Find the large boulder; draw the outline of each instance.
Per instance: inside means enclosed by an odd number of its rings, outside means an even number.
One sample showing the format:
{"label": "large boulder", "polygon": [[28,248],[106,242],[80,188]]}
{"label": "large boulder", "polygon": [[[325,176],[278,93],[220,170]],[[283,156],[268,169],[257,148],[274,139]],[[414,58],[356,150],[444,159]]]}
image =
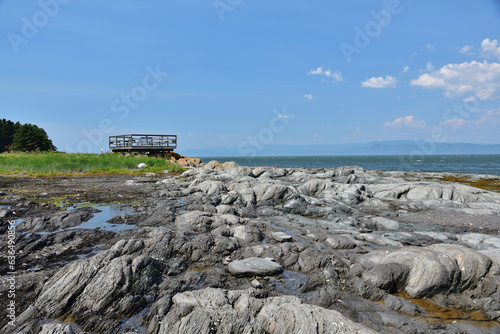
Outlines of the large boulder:
{"label": "large boulder", "polygon": [[387,290],[403,290],[414,298],[431,297],[437,293],[460,292],[470,288],[474,288],[488,272],[492,264],[491,259],[483,254],[462,246],[450,244],[436,244],[425,247],[404,247],[388,253],[380,253],[372,257],[368,255],[375,265],[371,270],[364,273],[363,278],[381,288]]}
{"label": "large boulder", "polygon": [[266,298],[260,298],[255,290],[240,290],[230,291],[218,289],[205,289],[201,290],[179,293],[172,298],[173,306],[167,315],[163,318],[158,332],[164,334],[205,333],[258,333],[281,334],[289,333],[302,334],[359,333],[376,333],[364,326],[348,319],[338,312],[313,305],[303,304],[299,298],[292,296],[286,296]]}
{"label": "large boulder", "polygon": [[264,205],[268,205],[279,204],[283,202],[289,198],[292,194],[288,187],[284,185],[280,184],[273,183],[269,183],[260,183],[256,185],[253,189],[255,193],[257,204]]}
{"label": "large boulder", "polygon": [[220,194],[220,195],[226,192],[226,188],[222,182],[218,181],[206,180],[208,181],[204,181],[197,186],[199,190],[209,195],[216,194]]}

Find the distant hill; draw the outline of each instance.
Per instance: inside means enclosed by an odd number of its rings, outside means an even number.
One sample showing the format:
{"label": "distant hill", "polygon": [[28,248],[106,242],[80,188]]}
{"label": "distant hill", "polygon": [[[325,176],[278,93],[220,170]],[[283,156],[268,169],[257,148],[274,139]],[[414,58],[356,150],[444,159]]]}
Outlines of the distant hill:
{"label": "distant hill", "polygon": [[240,150],[238,147],[216,147],[194,150],[179,150],[180,154],[193,157],[230,156],[247,156],[252,155],[252,152],[256,152],[255,156],[316,156],[320,155],[329,156],[372,155],[406,155],[423,154],[427,155],[438,154],[444,155],[463,154],[500,154],[500,144],[481,144],[459,143],[434,143],[423,141],[399,140],[401,141],[382,141],[359,144],[331,144],[309,145],[269,145],[258,149],[250,147],[246,147]]}

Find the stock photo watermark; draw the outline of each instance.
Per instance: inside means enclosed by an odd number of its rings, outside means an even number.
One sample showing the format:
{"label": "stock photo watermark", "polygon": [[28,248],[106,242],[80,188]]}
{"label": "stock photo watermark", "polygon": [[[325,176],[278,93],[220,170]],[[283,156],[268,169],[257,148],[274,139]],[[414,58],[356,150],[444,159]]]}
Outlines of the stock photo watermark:
{"label": "stock photo watermark", "polygon": [[[410,153],[407,160],[402,156],[399,157],[401,167],[405,167],[409,170],[412,170],[409,167],[425,161],[425,156],[433,155],[436,151],[436,143],[443,143],[447,141],[448,137],[443,127],[438,125],[433,128],[429,139],[414,141],[417,147],[418,148]],[[465,120],[469,118],[473,112],[477,110],[480,106],[478,98],[474,98],[472,99],[465,99],[460,103],[454,103],[452,107],[447,109],[444,111],[441,124],[458,120]],[[495,89],[494,85],[490,82],[483,83],[475,88],[475,96],[488,92],[492,93]],[[459,127],[458,122],[449,126],[453,129],[457,129]]]}
{"label": "stock photo watermark", "polygon": [[238,153],[243,156],[255,157],[259,151],[263,151],[265,147],[273,142],[275,135],[280,133],[285,130],[296,116],[287,112],[286,106],[281,113],[278,109],[273,109],[274,116],[270,119],[267,127],[261,128],[255,136],[248,136],[238,147]]}
{"label": "stock photo watermark", "polygon": [[13,326],[16,319],[16,300],[15,302],[16,294],[16,253],[15,249],[16,239],[15,220],[10,220],[12,221],[8,221],[7,240],[7,258],[8,268],[7,277],[5,280],[5,284],[7,284],[7,298],[8,300],[6,310],[6,315],[9,320],[8,323],[9,325]]}
{"label": "stock photo watermark", "polygon": [[68,4],[72,0],[41,0],[37,3],[41,9],[37,11],[30,17],[23,16],[21,19],[22,23],[20,33],[10,32],[6,35],[14,52],[19,54],[21,45],[26,45],[39,34],[40,29],[44,28],[59,12],[62,5]]}
{"label": "stock photo watermark", "polygon": [[[127,92],[122,94],[111,103],[111,112],[118,115],[118,117],[122,122],[129,116],[131,109],[135,109],[148,97],[149,93],[158,88],[163,81],[169,76],[169,72],[164,72],[160,69],[160,65],[157,64],[155,68],[148,66],[145,69],[147,73],[143,77],[140,85],[135,86]],[[83,129],[82,133],[86,139],[79,142],[76,148],[77,152],[90,152],[99,146],[102,146],[102,142],[105,136],[110,134],[116,129],[115,124],[111,118],[104,118],[100,120],[98,127],[90,130]],[[66,147],[66,151],[73,151],[72,147]]]}
{"label": "stock photo watermark", "polygon": [[243,3],[243,0],[214,0],[212,4],[218,16],[221,21],[224,21],[226,13],[228,12],[232,12],[239,6]]}
{"label": "stock photo watermark", "polygon": [[[371,44],[372,40],[378,38],[382,32],[382,30],[390,24],[393,16],[401,14],[404,8],[399,0],[386,0],[384,3],[384,8],[379,11],[371,10],[370,14],[373,20],[367,21],[363,28],[356,26],[354,28],[354,36],[352,42],[340,42],[339,47],[347,63],[351,63],[353,54],[360,54],[362,50],[366,48]],[[411,2],[413,0],[407,0]]]}

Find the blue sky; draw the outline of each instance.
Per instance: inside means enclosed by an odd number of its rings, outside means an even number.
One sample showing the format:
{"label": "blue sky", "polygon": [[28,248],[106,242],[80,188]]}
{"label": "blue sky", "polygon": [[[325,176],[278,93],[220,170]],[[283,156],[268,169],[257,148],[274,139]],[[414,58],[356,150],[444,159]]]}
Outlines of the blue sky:
{"label": "blue sky", "polygon": [[443,142],[500,143],[500,6],[496,0],[470,1],[442,0],[326,1],[196,0],[142,1],[50,0],[32,1],[4,0],[0,3],[0,118],[43,126],[61,151],[97,152],[107,148],[107,137],[114,134],[133,133],[178,134],[179,151],[220,146],[240,147],[242,152],[253,145],[284,144],[297,145],[312,144],[363,143],[374,141],[405,139]]}

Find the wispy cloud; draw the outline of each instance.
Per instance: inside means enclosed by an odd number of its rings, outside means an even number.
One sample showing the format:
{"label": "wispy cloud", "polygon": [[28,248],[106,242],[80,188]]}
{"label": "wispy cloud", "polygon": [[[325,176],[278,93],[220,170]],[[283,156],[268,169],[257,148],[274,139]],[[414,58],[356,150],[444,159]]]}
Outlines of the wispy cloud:
{"label": "wispy cloud", "polygon": [[395,78],[391,76],[386,75],[385,78],[381,77],[372,77],[361,83],[362,87],[375,88],[386,88],[391,87],[393,88],[397,86],[398,80]]}
{"label": "wispy cloud", "polygon": [[430,51],[434,51],[434,46],[430,43],[429,42],[426,46],[426,48]]}
{"label": "wispy cloud", "polygon": [[303,96],[309,100],[313,99],[313,98],[312,94],[307,94]]}
{"label": "wispy cloud", "polygon": [[462,47],[459,51],[459,53],[464,54],[471,54],[472,49],[473,51],[473,46],[471,45],[466,45]]}
{"label": "wispy cloud", "polygon": [[425,121],[421,120],[417,120],[414,116],[407,116],[403,117],[397,118],[394,121],[390,122],[386,122],[384,126],[387,128],[397,128],[405,126],[413,128],[419,128],[423,129],[427,126],[426,125]]}
{"label": "wispy cloud", "polygon": [[437,127],[449,127],[455,129],[466,127],[473,127],[482,126],[495,127],[500,126],[500,108],[496,109],[490,109],[480,115],[480,118],[474,120],[456,119],[445,120],[440,122]]}
{"label": "wispy cloud", "polygon": [[323,67],[319,67],[315,70],[311,70],[307,73],[308,77],[310,75],[317,75],[324,76],[330,78],[331,78],[337,82],[343,82],[344,80],[340,71],[338,71],[332,72],[329,68],[328,70],[324,70]]}
{"label": "wispy cloud", "polygon": [[464,126],[467,122],[465,119],[451,119],[449,120],[441,121],[438,126],[439,127],[449,127],[456,128]]}

